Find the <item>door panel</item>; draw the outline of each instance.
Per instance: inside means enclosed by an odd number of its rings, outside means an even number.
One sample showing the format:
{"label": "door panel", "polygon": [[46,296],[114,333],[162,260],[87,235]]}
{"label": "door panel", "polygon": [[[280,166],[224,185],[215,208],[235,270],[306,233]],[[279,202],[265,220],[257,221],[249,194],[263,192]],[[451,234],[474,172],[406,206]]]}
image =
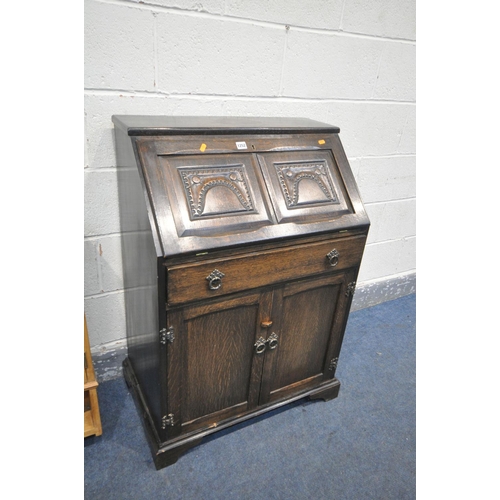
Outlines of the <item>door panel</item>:
{"label": "door panel", "polygon": [[184,431],[206,426],[243,412],[255,405],[256,401],[252,404],[252,394],[258,393],[262,368],[262,359],[254,356],[254,348],[261,318],[266,315],[266,294],[253,294],[242,297],[185,309],[183,331],[184,369],[182,376],[183,394],[183,404],[182,425]]}
{"label": "door panel", "polygon": [[272,401],[320,384],[328,367],[326,356],[332,342],[332,333],[336,330],[335,326],[341,319],[341,290],[345,282],[343,274],[334,275],[287,285],[283,289],[283,294],[281,310],[281,319],[277,333],[278,339],[278,346],[275,351],[266,353],[266,357],[264,371],[270,378],[268,391],[261,394],[261,403]]}
{"label": "door panel", "polygon": [[[257,312],[257,306],[248,306],[206,315],[187,322],[186,329],[188,340],[188,351],[186,405],[186,418],[190,420],[246,401],[247,397],[252,355],[252,340],[254,335]],[[199,336],[197,332],[205,332]]]}
{"label": "door panel", "polygon": [[257,165],[254,156],[249,154],[186,156],[158,156],[158,172],[150,172],[159,182],[154,184],[155,190],[152,195],[160,200],[168,196],[177,231],[178,237],[218,235],[255,229],[272,223],[271,216],[262,196],[256,174]]}
{"label": "door panel", "polygon": [[323,372],[324,358],[332,325],[334,309],[339,290],[339,285],[329,285],[297,293],[284,298],[283,305],[283,321],[282,325],[283,333],[277,360],[277,366],[271,387],[271,391],[290,385]]}
{"label": "door panel", "polygon": [[337,165],[330,151],[319,151],[300,151],[257,154],[258,158],[266,184],[271,191],[271,199],[274,207],[278,222],[301,222],[337,218],[354,212]]}

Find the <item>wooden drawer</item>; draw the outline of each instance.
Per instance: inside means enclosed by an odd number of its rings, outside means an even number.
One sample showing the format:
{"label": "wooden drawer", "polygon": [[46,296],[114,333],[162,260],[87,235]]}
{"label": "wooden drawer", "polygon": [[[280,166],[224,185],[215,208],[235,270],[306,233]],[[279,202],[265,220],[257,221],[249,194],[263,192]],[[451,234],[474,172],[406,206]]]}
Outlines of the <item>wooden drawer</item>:
{"label": "wooden drawer", "polygon": [[[246,254],[231,258],[214,259],[194,264],[167,267],[167,303],[171,306],[247,290],[289,280],[345,269],[359,265],[363,253],[366,235],[352,237],[331,239],[326,241]],[[327,255],[332,252],[332,263]]]}

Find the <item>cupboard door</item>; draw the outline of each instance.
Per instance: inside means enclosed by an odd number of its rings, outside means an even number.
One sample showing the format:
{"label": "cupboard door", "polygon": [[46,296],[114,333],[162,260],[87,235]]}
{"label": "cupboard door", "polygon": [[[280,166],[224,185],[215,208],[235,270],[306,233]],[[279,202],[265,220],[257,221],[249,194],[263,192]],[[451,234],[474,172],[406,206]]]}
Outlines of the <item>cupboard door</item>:
{"label": "cupboard door", "polygon": [[257,341],[261,331],[259,324],[269,316],[272,299],[272,294],[256,293],[245,296],[198,306],[186,307],[183,312],[182,339],[183,360],[181,378],[182,394],[178,397],[182,398],[181,410],[182,432],[188,432],[195,429],[212,426],[221,420],[241,414],[257,405],[262,370],[263,356],[254,355]]}
{"label": "cupboard door", "polygon": [[266,353],[260,403],[272,402],[315,387],[331,374],[329,370],[330,362],[329,355],[335,351],[347,311],[346,274],[336,274],[336,275],[288,284],[279,291],[282,295],[280,317],[275,329],[276,347]]}

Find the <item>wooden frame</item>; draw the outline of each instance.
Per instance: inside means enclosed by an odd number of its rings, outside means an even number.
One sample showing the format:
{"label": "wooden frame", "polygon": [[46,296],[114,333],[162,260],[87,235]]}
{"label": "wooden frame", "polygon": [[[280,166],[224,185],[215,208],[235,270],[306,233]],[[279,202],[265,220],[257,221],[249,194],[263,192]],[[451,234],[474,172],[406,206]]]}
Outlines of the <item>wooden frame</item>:
{"label": "wooden frame", "polygon": [[86,318],[84,315],[84,437],[92,436],[93,435],[98,436],[102,435],[102,427],[98,402],[97,390],[98,384],[96,379],[91,356]]}

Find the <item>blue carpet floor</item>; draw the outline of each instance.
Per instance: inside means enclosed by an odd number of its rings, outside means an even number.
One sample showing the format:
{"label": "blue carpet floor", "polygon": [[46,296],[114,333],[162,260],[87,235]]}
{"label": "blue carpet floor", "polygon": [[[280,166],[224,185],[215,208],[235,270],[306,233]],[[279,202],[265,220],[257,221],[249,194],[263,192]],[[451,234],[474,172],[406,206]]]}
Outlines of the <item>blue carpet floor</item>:
{"label": "blue carpet floor", "polygon": [[416,498],[415,338],[416,298],[414,294],[355,312],[350,315],[336,376],[342,383],[338,398],[328,402],[301,400],[243,424],[216,433],[182,456],[177,463],[159,471],[155,469],[137,411],[123,379],[101,383],[98,391],[103,430],[103,436],[85,438],[85,498],[91,500],[161,499],[182,500],[271,500],[320,499],[343,500],[403,500]]}

